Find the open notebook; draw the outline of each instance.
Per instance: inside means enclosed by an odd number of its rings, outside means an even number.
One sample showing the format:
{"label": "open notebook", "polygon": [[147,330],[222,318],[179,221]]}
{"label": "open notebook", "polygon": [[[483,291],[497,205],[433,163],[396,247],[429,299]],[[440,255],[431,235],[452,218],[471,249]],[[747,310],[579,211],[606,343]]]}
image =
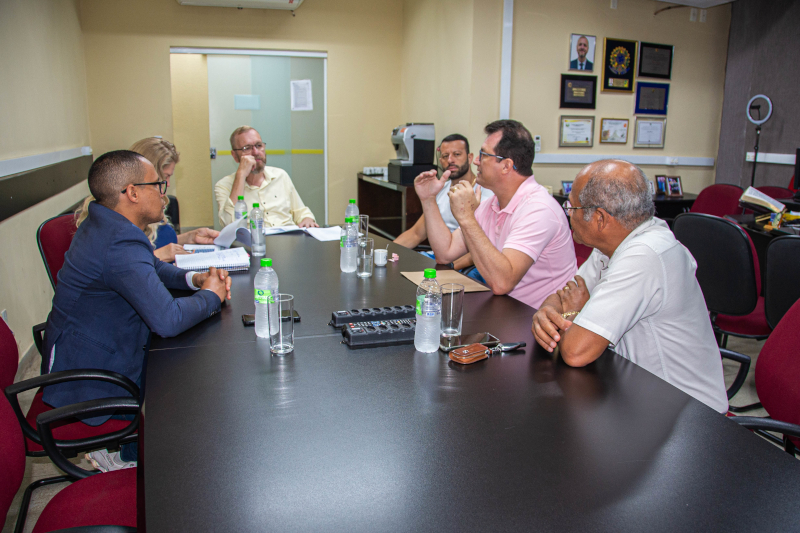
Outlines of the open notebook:
{"label": "open notebook", "polygon": [[246,251],[242,248],[232,248],[211,252],[182,255],[177,255],[175,265],[181,269],[190,270],[201,272],[206,271],[211,267],[224,269],[229,271],[244,270],[248,270],[250,266],[250,258]]}

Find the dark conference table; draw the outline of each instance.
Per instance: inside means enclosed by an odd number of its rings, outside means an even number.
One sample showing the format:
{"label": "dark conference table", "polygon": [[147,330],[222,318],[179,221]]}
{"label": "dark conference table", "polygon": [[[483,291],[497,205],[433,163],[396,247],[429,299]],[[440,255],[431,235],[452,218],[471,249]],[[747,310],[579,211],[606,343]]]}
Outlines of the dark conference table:
{"label": "dark conference table", "polygon": [[[798,461],[610,350],[586,368],[571,368],[535,345],[530,329],[533,309],[509,297],[478,293],[466,294],[464,332],[491,331],[505,341],[528,341],[525,350],[460,367],[441,353],[422,354],[409,345],[352,350],[340,343],[342,335],[326,324],[332,311],[346,308],[406,304],[414,301],[415,286],[399,273],[431,266],[432,260],[392,244],[402,259],[365,280],[338,271],[338,242],[321,243],[300,233],[268,237],[266,256],[274,258],[282,292],[293,293],[303,321],[296,325],[295,354],[273,358],[266,341],[241,324],[241,314],[253,312],[251,290],[257,259],[248,273],[234,273],[233,300],[217,315],[174,339],[154,339],[148,362],[142,460],[146,522],[148,533],[184,531],[443,531],[508,530],[609,531],[786,530],[797,525],[796,493],[800,485]],[[376,237],[376,247],[388,242]]]}

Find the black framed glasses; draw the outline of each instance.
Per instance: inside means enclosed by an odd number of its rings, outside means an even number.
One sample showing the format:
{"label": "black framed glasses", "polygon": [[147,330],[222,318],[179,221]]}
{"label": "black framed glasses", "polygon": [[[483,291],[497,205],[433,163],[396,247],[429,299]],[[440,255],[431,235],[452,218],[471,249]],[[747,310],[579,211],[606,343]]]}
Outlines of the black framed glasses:
{"label": "black framed glasses", "polygon": [[600,206],[572,206],[568,199],[562,203],[562,207],[568,217],[571,216],[571,212],[574,210],[583,209],[594,209],[602,207]]}
{"label": "black framed glasses", "polygon": [[[480,149],[479,152],[478,161],[481,162],[483,157],[483,156],[492,157],[496,158],[499,162],[505,159],[510,159],[496,154],[491,154],[484,152]],[[513,165],[514,170],[518,170],[517,169],[516,165]]]}
{"label": "black framed glasses", "polygon": [[244,153],[254,151],[260,151],[265,148],[265,144],[261,142],[251,145],[246,145],[239,149],[232,148],[232,151]]}
{"label": "black framed glasses", "polygon": [[[163,180],[162,181],[148,182],[135,183],[129,184],[135,186],[140,186],[151,185],[158,186],[159,193],[163,195],[166,193],[167,189],[168,182]],[[127,187],[120,192],[124,193],[127,191]]]}

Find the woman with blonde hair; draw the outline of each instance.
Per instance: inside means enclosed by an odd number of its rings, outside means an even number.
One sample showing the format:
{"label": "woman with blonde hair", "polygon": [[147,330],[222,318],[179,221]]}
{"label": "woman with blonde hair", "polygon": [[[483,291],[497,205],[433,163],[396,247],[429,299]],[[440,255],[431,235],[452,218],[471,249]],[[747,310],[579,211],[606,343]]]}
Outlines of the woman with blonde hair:
{"label": "woman with blonde hair", "polygon": [[[161,222],[151,224],[145,229],[145,233],[155,248],[154,254],[163,261],[173,263],[176,255],[191,253],[184,249],[183,244],[213,244],[213,240],[219,235],[218,231],[208,228],[199,228],[195,230],[177,235],[166,214]],[[168,187],[176,165],[179,161],[179,153],[171,142],[162,139],[158,137],[148,137],[131,145],[130,150],[139,153],[151,162],[155,168],[160,180],[166,181]],[[88,215],[88,204],[95,199],[91,195],[85,199],[83,206],[76,211],[76,226],[79,226]],[[166,194],[163,198],[165,210],[169,202]]]}

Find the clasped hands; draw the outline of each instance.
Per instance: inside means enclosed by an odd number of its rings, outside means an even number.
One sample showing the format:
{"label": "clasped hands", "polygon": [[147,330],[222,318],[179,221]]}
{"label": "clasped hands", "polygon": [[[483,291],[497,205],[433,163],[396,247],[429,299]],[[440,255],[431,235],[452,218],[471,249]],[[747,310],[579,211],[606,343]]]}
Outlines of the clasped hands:
{"label": "clasped hands", "polygon": [[535,314],[533,318],[532,331],[538,344],[549,352],[553,352],[561,338],[561,334],[567,331],[572,324],[572,320],[563,318],[562,313],[581,310],[589,299],[589,293],[584,280],[581,276],[575,275],[575,281],[568,282],[566,286],[556,292],[561,304],[561,311],[549,304],[545,303]]}
{"label": "clasped hands", "polygon": [[[453,184],[448,193],[452,214],[461,225],[463,220],[474,213],[480,204],[481,192],[479,185],[474,192],[471,185],[465,181]],[[431,170],[422,173],[415,178],[414,182],[415,190],[421,201],[432,199],[442,190],[449,179],[451,171],[447,169],[437,180],[437,170]]]}
{"label": "clasped hands", "polygon": [[223,269],[218,269],[214,267],[210,267],[208,272],[194,274],[192,281],[195,287],[200,287],[201,290],[211,290],[219,297],[221,302],[231,299],[230,289],[232,281],[227,271]]}

